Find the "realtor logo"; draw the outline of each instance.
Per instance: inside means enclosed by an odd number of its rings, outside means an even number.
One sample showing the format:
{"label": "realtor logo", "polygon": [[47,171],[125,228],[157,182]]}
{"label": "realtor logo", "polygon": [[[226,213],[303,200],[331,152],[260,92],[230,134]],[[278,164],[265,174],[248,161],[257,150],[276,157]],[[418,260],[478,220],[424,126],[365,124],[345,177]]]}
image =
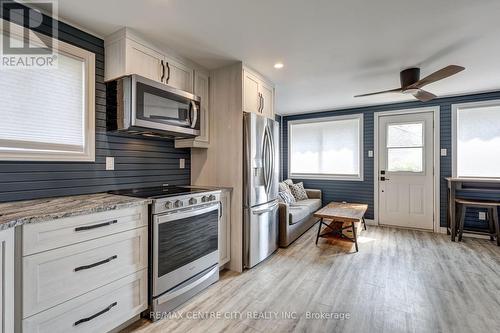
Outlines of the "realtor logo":
{"label": "realtor logo", "polygon": [[0,0],[0,17],[2,18],[1,31],[0,69],[52,68],[57,67],[57,56],[55,52],[57,39],[57,20],[52,19],[55,15],[55,2],[49,1],[39,1],[21,2],[6,0]]}

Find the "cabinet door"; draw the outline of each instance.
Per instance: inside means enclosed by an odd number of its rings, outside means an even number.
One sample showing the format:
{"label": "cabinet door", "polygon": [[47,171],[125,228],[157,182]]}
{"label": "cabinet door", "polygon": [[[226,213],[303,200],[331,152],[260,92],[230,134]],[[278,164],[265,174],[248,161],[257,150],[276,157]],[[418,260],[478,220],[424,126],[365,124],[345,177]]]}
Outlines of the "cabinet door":
{"label": "cabinet door", "polygon": [[274,91],[273,87],[263,82],[261,82],[259,88],[260,94],[261,92],[263,106],[262,113],[265,116],[269,118],[274,119]]}
{"label": "cabinet door", "polygon": [[259,79],[254,76],[250,73],[244,70],[244,89],[243,96],[244,94],[243,103],[243,110],[246,112],[250,112],[260,114],[261,99],[259,93]]}
{"label": "cabinet door", "polygon": [[14,227],[0,232],[0,333],[9,333],[14,332],[14,252]]}
{"label": "cabinet door", "polygon": [[161,54],[132,40],[127,40],[126,57],[126,70],[127,74],[137,74],[150,79],[160,82],[163,74],[163,70],[161,62],[164,58]]}
{"label": "cabinet door", "polygon": [[193,93],[193,69],[179,62],[174,59],[166,57],[165,59],[166,65],[166,75],[164,83],[166,83],[171,86],[189,92]]}
{"label": "cabinet door", "polygon": [[209,76],[201,72],[195,71],[194,78],[194,94],[201,97],[200,114],[200,136],[195,139],[198,141],[209,143]]}
{"label": "cabinet door", "polygon": [[221,196],[222,212],[221,217],[219,221],[219,268],[228,262],[229,262],[230,258],[230,205],[231,203],[230,198],[231,192],[227,190],[223,190]]}

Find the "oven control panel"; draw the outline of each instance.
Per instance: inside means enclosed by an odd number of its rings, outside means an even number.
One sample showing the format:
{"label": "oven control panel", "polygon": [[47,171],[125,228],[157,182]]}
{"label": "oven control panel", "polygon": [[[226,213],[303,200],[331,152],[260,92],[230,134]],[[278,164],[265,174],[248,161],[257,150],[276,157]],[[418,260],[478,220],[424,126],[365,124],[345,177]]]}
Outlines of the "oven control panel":
{"label": "oven control panel", "polygon": [[215,203],[220,201],[220,190],[215,190],[215,191],[192,193],[189,194],[159,199],[154,200],[153,205],[153,214],[157,214],[170,212],[175,211],[180,209],[184,209],[195,208],[202,205],[206,205],[211,203]]}

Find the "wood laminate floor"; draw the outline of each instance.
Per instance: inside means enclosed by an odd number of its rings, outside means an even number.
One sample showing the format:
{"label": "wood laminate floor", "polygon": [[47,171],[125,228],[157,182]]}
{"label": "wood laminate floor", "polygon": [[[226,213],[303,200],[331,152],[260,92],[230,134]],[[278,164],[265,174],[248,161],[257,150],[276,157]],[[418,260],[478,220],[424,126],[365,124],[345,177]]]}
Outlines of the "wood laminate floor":
{"label": "wood laminate floor", "polygon": [[[500,248],[487,240],[467,238],[461,243],[452,243],[447,235],[382,227],[368,226],[368,231],[361,233],[358,253],[347,253],[349,245],[330,245],[328,240],[320,240],[318,246],[314,244],[316,228],[311,229],[288,248],[279,250],[270,258],[256,267],[241,274],[222,272],[220,281],[177,310],[178,319],[167,319],[154,323],[142,320],[127,328],[126,332],[154,333],[161,332],[392,332],[500,332]],[[329,314],[340,316],[344,313],[350,319],[330,318],[311,319],[306,316],[308,312],[315,316]],[[194,315],[205,314],[222,315],[222,318],[192,319]],[[232,314],[235,319],[223,318]],[[252,318],[266,315],[265,319]]]}

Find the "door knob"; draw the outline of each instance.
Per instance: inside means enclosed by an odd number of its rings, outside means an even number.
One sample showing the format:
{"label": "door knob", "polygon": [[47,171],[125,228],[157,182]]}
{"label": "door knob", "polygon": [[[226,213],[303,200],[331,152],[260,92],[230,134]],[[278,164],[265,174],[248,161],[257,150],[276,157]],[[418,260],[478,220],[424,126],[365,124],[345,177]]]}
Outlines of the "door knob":
{"label": "door knob", "polygon": [[384,181],[391,180],[385,177],[380,177],[381,182],[382,181]]}

